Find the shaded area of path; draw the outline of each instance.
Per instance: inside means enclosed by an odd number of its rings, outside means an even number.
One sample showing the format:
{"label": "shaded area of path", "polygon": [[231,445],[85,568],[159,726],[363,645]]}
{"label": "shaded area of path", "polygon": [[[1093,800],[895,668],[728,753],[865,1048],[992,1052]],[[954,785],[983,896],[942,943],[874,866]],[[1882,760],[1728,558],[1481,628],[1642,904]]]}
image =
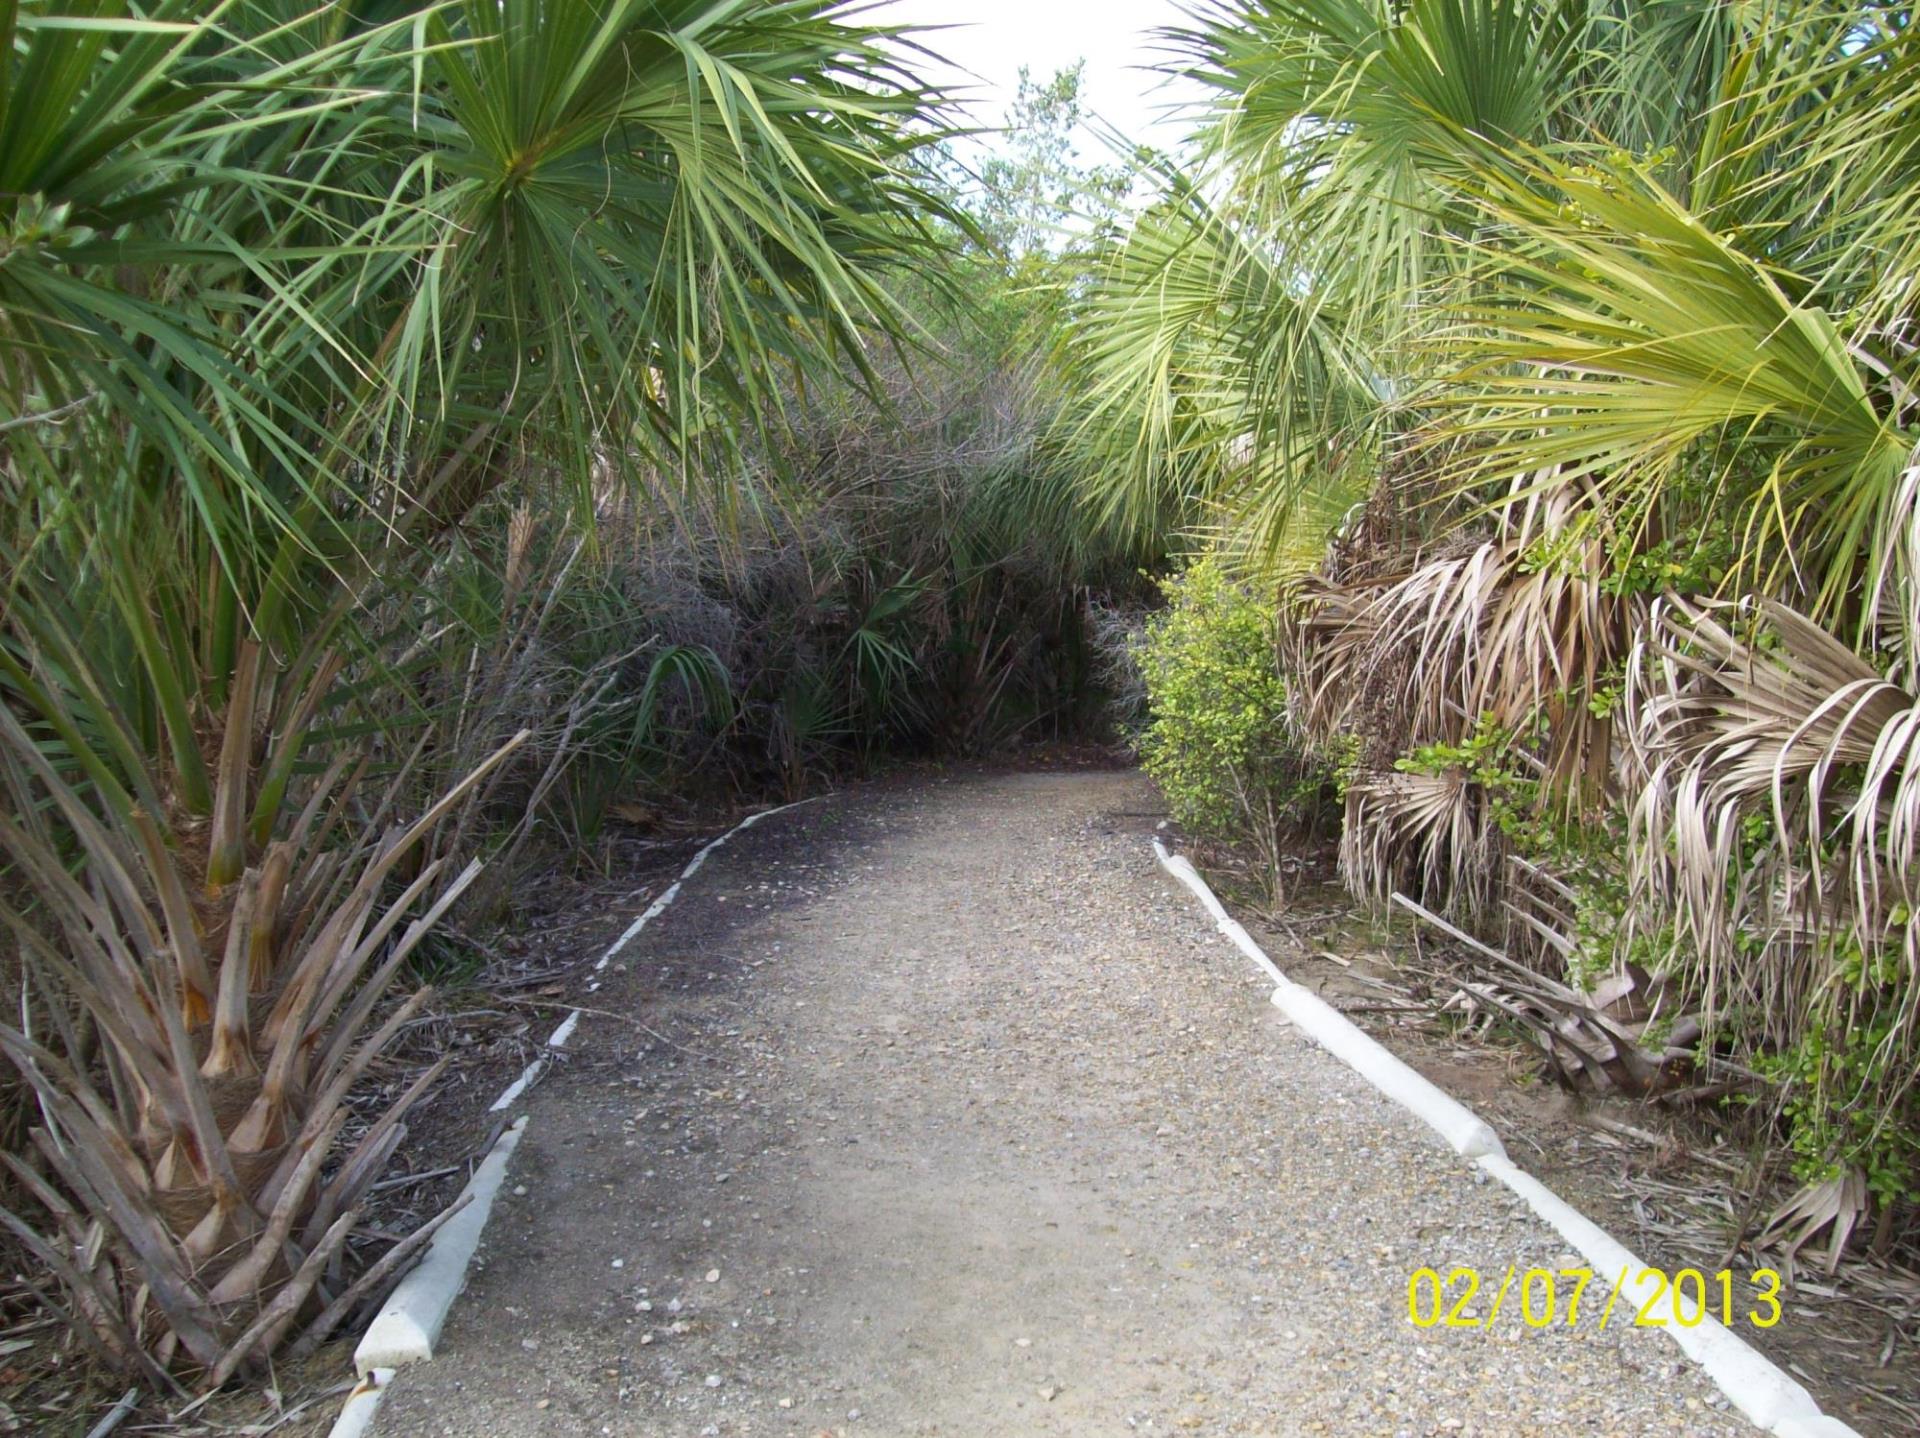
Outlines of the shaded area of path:
{"label": "shaded area of path", "polygon": [[1742,1433],[1750,1431],[1655,1331],[1534,1331],[1508,1314],[1494,1331],[1412,1328],[1406,1289],[1413,1268],[1560,1266],[1560,1240],[1343,1067],[1276,1019],[1262,981],[1156,865],[1148,842],[1159,805],[1133,773],[1017,773],[882,787],[779,815],[722,850],[589,998],[569,1062],[529,1097],[532,1125],[435,1363],[401,1375],[378,1423],[380,1435],[897,1435]]}

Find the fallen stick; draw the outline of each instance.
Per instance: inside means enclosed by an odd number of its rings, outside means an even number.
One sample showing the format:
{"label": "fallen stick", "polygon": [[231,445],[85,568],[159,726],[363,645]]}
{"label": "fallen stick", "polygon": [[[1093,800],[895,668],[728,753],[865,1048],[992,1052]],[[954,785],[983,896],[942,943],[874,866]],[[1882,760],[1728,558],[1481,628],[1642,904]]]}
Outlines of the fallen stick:
{"label": "fallen stick", "polygon": [[138,1389],[130,1387],[112,1407],[88,1432],[87,1438],[104,1438],[120,1425],[133,1411]]}

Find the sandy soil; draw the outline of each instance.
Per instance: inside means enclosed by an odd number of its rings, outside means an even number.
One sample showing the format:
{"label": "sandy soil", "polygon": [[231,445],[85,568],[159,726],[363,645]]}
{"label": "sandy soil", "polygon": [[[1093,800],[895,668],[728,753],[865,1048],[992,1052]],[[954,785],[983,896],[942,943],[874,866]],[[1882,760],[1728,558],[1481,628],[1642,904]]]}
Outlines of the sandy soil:
{"label": "sandy soil", "polygon": [[[401,1376],[379,1422],[381,1435],[873,1435],[1747,1433],[1661,1334],[1628,1326],[1531,1329],[1507,1316],[1492,1330],[1416,1330],[1407,1318],[1413,1268],[1555,1266],[1567,1257],[1556,1237],[1273,1014],[1261,980],[1156,866],[1147,841],[1159,814],[1149,785],[1127,772],[964,776],[874,789],[781,815],[722,849],[591,999],[569,1062],[530,1095],[531,1128],[436,1362]],[[606,939],[631,918],[615,905]]]}

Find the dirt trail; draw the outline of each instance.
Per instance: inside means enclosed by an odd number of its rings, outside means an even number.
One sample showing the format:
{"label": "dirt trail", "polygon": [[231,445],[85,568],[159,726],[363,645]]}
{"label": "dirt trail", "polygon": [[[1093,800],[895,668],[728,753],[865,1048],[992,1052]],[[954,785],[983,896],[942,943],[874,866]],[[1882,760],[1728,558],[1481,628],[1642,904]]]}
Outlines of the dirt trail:
{"label": "dirt trail", "polygon": [[779,815],[720,851],[589,1000],[569,1062],[529,1097],[533,1123],[436,1362],[401,1376],[378,1424],[384,1438],[406,1435],[913,1435],[1750,1433],[1660,1333],[1630,1328],[1534,1331],[1507,1314],[1495,1330],[1414,1330],[1407,1318],[1408,1273],[1422,1265],[1504,1270],[1571,1261],[1559,1239],[1272,1013],[1265,985],[1153,862],[1156,798],[1132,773],[1036,773],[885,787]]}

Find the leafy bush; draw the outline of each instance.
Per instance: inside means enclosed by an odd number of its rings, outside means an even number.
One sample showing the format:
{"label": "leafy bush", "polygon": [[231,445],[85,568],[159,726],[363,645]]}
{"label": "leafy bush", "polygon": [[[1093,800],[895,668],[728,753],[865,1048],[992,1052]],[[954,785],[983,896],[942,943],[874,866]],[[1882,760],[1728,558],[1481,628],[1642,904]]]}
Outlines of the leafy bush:
{"label": "leafy bush", "polygon": [[1143,764],[1164,793],[1175,819],[1199,840],[1251,849],[1270,897],[1279,896],[1281,839],[1286,830],[1314,817],[1330,787],[1330,765],[1304,749],[1286,716],[1287,692],[1275,662],[1275,611],[1252,590],[1228,576],[1217,559],[1207,558],[1162,583],[1168,607],[1150,618],[1137,652],[1147,691],[1150,719],[1139,741]]}

